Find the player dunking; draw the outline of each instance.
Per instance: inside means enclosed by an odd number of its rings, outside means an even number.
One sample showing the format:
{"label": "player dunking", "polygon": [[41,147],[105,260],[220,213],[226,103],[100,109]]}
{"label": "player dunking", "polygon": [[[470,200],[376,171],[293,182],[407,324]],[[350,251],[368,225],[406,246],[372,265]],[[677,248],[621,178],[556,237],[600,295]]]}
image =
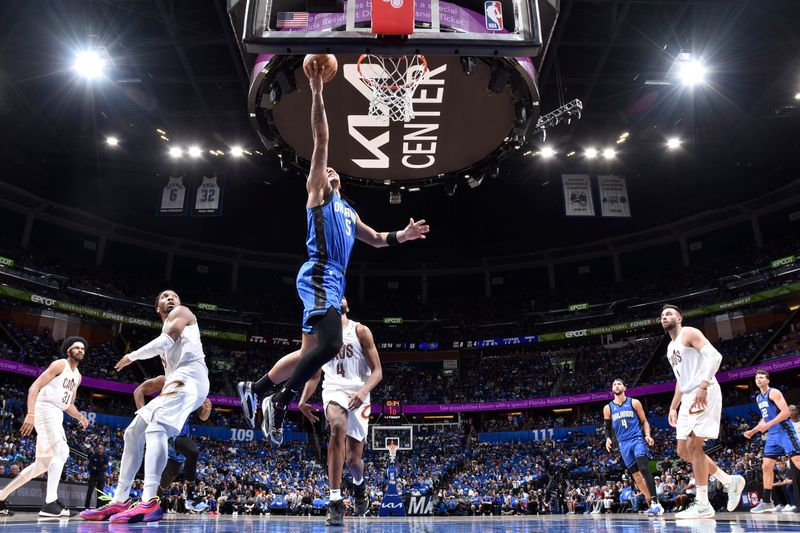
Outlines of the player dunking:
{"label": "player dunking", "polygon": [[682,314],[678,307],[667,304],[662,307],[661,325],[671,338],[666,354],[677,381],[674,395],[669,412],[669,424],[676,429],[678,456],[691,463],[696,484],[696,498],[689,508],[676,514],[675,518],[712,518],[715,512],[708,499],[708,480],[710,474],[720,481],[728,495],[727,509],[730,513],[738,506],[741,494],[745,486],[745,479],[738,475],[731,476],[718,467],[711,458],[706,455],[703,448],[706,440],[718,438],[722,406],[721,389],[715,378],[722,356],[697,328],[682,327]]}
{"label": "player dunking", "polygon": [[[184,467],[184,478],[186,482],[186,504],[192,510],[199,452],[197,445],[190,437],[190,428],[188,418],[177,435],[169,440],[168,449],[168,460],[160,480],[160,487],[162,491],[167,490],[172,482],[177,478],[182,466]],[[142,409],[145,405],[145,396],[161,391],[164,387],[166,378],[162,375],[147,380],[138,386],[134,391],[134,399],[137,409]],[[201,406],[196,412],[198,418],[202,421],[206,421],[210,417],[212,409],[211,402],[206,398]]]}
{"label": "player dunking", "polygon": [[656,494],[656,485],[652,474],[649,469],[647,447],[654,444],[651,434],[651,429],[640,401],[626,396],[626,385],[618,378],[611,386],[615,398],[603,408],[603,416],[605,421],[606,437],[606,450],[611,453],[612,443],[612,434],[616,437],[622,457],[626,467],[630,472],[636,484],[649,503],[648,515],[658,516],[663,514],[664,510],[658,501]]}
{"label": "player dunking", "polygon": [[762,418],[758,425],[750,430],[744,432],[744,436],[749,439],[757,433],[767,433],[762,462],[763,486],[764,490],[761,503],[750,510],[753,514],[775,512],[776,508],[771,499],[774,477],[774,469],[776,460],[782,456],[788,456],[794,467],[788,470],[792,483],[793,494],[796,502],[800,501],[800,474],[800,437],[795,427],[789,419],[790,411],[781,391],[769,387],[769,373],[764,370],[757,370],[754,382],[760,391],[755,400]]}
{"label": "player dunking", "polygon": [[[156,312],[164,323],[161,335],[146,345],[121,358],[114,367],[119,371],[135,361],[160,356],[165,368],[165,385],[160,395],[139,410],[124,434],[124,447],[120,466],[119,477],[113,500],[107,505],[97,509],[83,511],[80,516],[86,520],[109,520],[113,522],[150,522],[160,520],[163,516],[157,492],[161,477],[168,460],[168,438],[179,433],[190,413],[200,408],[209,391],[208,370],[206,366],[197,319],[189,309],[181,305],[179,296],[173,290],[165,290],[156,298]],[[129,495],[134,478],[141,465],[143,454],[145,467],[143,495],[140,504],[131,507]]]}
{"label": "player dunking", "polygon": [[[339,175],[327,165],[329,133],[323,98],[323,68],[314,61],[310,66],[309,78],[312,96],[311,122],[314,146],[307,183],[307,244],[309,259],[300,269],[296,282],[298,294],[303,302],[301,357],[284,387],[274,395],[264,398],[262,408],[271,440],[277,444],[283,443],[282,425],[287,405],[297,397],[305,384],[320,368],[338,353],[342,345],[341,311],[340,307],[345,287],[345,275],[355,238],[375,247],[390,246],[417,239],[424,239],[430,228],[423,219],[415,222],[412,218],[404,230],[379,233],[364,223],[355,212],[341,197],[341,181]],[[275,384],[266,374],[257,382],[241,382],[238,387],[245,417],[250,427],[255,427],[255,413],[258,397],[271,390]]]}
{"label": "player dunking", "polygon": [[69,509],[58,500],[58,485],[69,454],[69,450],[63,425],[63,412],[78,420],[84,431],[88,425],[88,420],[78,410],[74,404],[81,377],[77,367],[84,358],[88,344],[83,338],[73,336],[64,340],[59,351],[65,358],[54,361],[34,382],[29,388],[27,400],[27,413],[21,429],[21,436],[28,437],[36,429],[36,449],[34,462],[21,471],[0,493],[0,517],[14,515],[5,502],[8,496],[28,482],[46,472],[47,480],[45,502],[39,513],[43,517],[68,517],[73,515]]}
{"label": "player dunking", "polygon": [[[367,436],[370,411],[370,393],[382,379],[382,367],[370,328],[349,319],[347,301],[342,299],[342,312],[343,344],[339,353],[320,370],[325,375],[322,384],[323,405],[331,433],[328,449],[328,468],[330,492],[327,525],[343,525],[344,505],[340,489],[345,461],[353,478],[355,506],[354,515],[365,515],[369,507],[364,480],[364,465],[362,457],[365,440]],[[313,414],[314,410],[307,402],[316,390],[321,378],[319,370],[306,384],[298,406],[305,416],[314,422],[319,418]]]}

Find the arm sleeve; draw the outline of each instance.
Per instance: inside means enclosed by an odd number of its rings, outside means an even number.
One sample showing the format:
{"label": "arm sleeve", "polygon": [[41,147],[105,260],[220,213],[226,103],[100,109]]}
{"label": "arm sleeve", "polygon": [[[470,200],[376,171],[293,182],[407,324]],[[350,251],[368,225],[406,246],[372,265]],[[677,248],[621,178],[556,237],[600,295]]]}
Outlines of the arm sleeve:
{"label": "arm sleeve", "polygon": [[613,434],[612,420],[610,419],[605,419],[605,433],[606,437],[614,439]]}
{"label": "arm sleeve", "polygon": [[703,358],[700,370],[700,374],[702,379],[708,382],[712,381],[719,368],[723,356],[709,343],[700,350],[700,354],[704,357]]}
{"label": "arm sleeve", "polygon": [[132,361],[147,359],[157,356],[168,351],[174,344],[174,342],[170,336],[163,332],[160,336],[138,349],[128,354],[127,357]]}

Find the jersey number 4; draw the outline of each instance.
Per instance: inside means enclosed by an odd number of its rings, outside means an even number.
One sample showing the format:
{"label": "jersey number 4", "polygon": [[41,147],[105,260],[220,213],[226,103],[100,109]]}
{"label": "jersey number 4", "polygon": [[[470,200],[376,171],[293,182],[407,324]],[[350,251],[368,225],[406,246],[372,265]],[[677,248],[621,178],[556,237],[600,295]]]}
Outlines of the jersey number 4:
{"label": "jersey number 4", "polygon": [[628,428],[627,421],[624,419],[623,419],[620,421],[622,425],[626,430]]}
{"label": "jersey number 4", "polygon": [[336,364],[336,373],[344,378],[346,375],[343,363],[340,362]]}

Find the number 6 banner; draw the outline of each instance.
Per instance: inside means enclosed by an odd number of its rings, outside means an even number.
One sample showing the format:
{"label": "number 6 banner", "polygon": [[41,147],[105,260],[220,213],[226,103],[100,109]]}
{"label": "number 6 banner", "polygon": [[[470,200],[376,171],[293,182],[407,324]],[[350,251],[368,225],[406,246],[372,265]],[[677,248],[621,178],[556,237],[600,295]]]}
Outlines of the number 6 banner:
{"label": "number 6 banner", "polygon": [[222,213],[222,195],[224,187],[224,183],[219,183],[217,175],[210,177],[203,177],[201,182],[195,192],[195,200],[193,208],[193,216],[220,216]]}
{"label": "number 6 banner", "polygon": [[186,188],[183,182],[183,176],[177,177],[170,177],[168,183],[163,187],[159,212],[160,215],[180,215],[185,214],[185,210]]}

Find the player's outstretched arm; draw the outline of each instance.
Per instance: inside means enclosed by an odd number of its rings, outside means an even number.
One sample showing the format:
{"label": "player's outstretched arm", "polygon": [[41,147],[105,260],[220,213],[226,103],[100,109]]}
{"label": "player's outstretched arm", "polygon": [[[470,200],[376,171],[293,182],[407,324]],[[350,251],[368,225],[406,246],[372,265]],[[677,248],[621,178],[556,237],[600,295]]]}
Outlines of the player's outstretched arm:
{"label": "player's outstretched arm", "polygon": [[390,232],[378,232],[366,224],[360,218],[357,220],[356,233],[356,238],[374,247],[378,248],[395,245],[408,241],[420,239],[425,239],[430,230],[429,226],[424,219],[415,222],[413,218],[409,218],[409,223],[403,230]]}
{"label": "player's outstretched arm", "polygon": [[72,397],[70,405],[65,410],[66,413],[77,420],[79,424],[84,431],[88,426],[88,420],[75,406],[75,400],[77,396],[77,391],[80,385],[82,378],[79,378],[78,382],[76,385],[75,392]]}
{"label": "player's outstretched arm", "polygon": [[28,390],[27,403],[27,413],[20,431],[23,437],[31,434],[34,427],[35,409],[35,404],[41,389],[63,372],[66,364],[66,360],[60,359],[50,364],[48,368],[32,383]]}
{"label": "player's outstretched arm", "polygon": [[651,436],[651,428],[648,421],[642,405],[640,401],[636,399],[632,400],[632,405],[640,420],[641,426],[644,433],[645,440],[649,446],[653,446],[654,442]]}
{"label": "player's outstretched arm", "polygon": [[164,354],[173,346],[175,342],[181,335],[186,326],[195,323],[196,319],[194,315],[189,309],[184,306],[178,306],[171,311],[164,322],[161,335],[142,347],[126,355],[117,362],[114,369],[118,371],[137,360],[147,359]]}
{"label": "player's outstretched arm", "polygon": [[308,194],[307,207],[311,208],[322,204],[327,197],[332,193],[332,188],[328,180],[327,168],[328,162],[328,150],[329,132],[323,97],[323,70],[315,60],[310,66],[309,78],[312,96],[311,119],[311,127],[314,146],[310,164],[309,174],[307,180],[307,190]]}
{"label": "player's outstretched arm", "polygon": [[348,406],[349,410],[356,409],[362,405],[367,396],[382,379],[382,368],[379,355],[370,328],[360,323],[356,328],[356,335],[362,347],[368,365],[371,371],[370,375],[359,391],[350,398]]}
{"label": "player's outstretched arm", "polygon": [[146,403],[145,396],[149,394],[153,394],[161,391],[165,383],[165,376],[161,375],[147,380],[137,386],[133,393],[134,400],[137,410],[145,406]]}

